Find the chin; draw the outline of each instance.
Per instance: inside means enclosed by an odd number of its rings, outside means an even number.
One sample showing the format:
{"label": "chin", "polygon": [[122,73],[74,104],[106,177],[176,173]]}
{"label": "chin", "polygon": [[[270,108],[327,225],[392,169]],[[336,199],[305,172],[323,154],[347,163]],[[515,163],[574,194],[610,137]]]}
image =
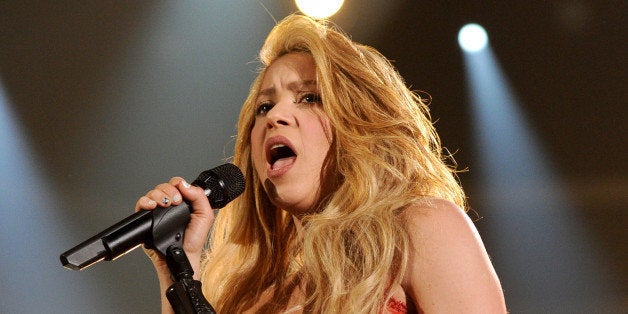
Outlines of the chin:
{"label": "chin", "polygon": [[[264,188],[270,201],[277,207],[290,213],[297,216],[306,214],[312,212],[316,202],[317,196],[312,197],[312,194],[319,194],[315,191],[314,187],[303,187],[305,186],[286,183],[281,183],[276,185],[269,179],[264,180]],[[307,192],[309,191],[314,191],[316,192]]]}
{"label": "chin", "polygon": [[313,201],[304,199],[284,198],[278,196],[274,198],[271,198],[271,202],[277,207],[293,215],[297,216],[301,216],[312,212],[312,210],[314,203]]}

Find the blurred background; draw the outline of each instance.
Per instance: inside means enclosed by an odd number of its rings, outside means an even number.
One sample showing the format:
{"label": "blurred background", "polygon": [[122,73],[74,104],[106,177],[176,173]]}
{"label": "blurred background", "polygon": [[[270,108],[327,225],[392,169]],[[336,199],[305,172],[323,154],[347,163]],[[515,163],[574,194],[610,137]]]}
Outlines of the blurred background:
{"label": "blurred background", "polygon": [[[136,199],[157,184],[177,174],[192,180],[202,171],[223,163],[232,155],[237,115],[258,67],[257,52],[274,23],[297,9],[293,1],[208,1],[0,1],[0,173],[0,313],[158,313],[160,289],[150,262],[139,249],[114,262],[102,262],[78,273],[62,268],[58,255],[132,213]],[[626,28],[627,2],[604,0],[506,1],[405,1],[347,0],[332,20],[355,40],[375,47],[392,60],[411,87],[430,94],[432,115],[444,145],[454,154],[469,199],[470,215],[479,229],[503,285],[511,313],[626,313],[628,308],[627,267],[628,152],[625,146],[627,113]],[[489,45],[481,52],[464,53],[458,44],[458,31],[468,23],[480,23],[488,33]]]}

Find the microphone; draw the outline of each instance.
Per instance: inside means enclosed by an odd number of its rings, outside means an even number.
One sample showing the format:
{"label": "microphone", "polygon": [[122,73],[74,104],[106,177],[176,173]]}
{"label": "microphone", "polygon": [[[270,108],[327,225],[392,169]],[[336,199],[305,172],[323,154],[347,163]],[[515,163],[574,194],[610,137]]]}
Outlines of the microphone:
{"label": "microphone", "polygon": [[[61,262],[64,267],[74,270],[81,270],[102,260],[113,260],[143,244],[148,248],[153,248],[165,256],[167,248],[178,243],[180,248],[183,241],[184,231],[190,219],[191,207],[185,202],[179,205],[167,207],[159,207],[153,210],[141,210],[60,255]],[[220,209],[237,197],[244,191],[245,183],[243,175],[239,168],[232,164],[228,163],[209,170],[202,172],[192,184],[203,188],[213,209]]]}

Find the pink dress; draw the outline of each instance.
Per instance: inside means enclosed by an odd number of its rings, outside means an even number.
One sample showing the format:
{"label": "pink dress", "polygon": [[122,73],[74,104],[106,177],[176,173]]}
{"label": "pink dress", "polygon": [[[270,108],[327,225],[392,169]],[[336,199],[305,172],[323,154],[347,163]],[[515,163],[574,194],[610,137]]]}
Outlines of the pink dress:
{"label": "pink dress", "polygon": [[407,312],[407,308],[405,303],[394,298],[390,298],[392,299],[389,299],[386,305],[386,308],[390,314],[406,314]]}

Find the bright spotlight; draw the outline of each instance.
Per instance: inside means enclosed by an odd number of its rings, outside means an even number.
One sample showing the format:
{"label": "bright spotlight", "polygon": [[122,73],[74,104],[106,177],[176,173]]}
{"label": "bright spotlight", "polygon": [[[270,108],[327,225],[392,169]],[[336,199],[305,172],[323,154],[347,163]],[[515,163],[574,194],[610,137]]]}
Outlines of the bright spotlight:
{"label": "bright spotlight", "polygon": [[487,46],[488,40],[488,36],[484,28],[477,24],[467,24],[459,30],[458,38],[458,42],[461,47],[464,51],[472,53],[477,52],[483,49]]}
{"label": "bright spotlight", "polygon": [[327,18],[331,16],[337,12],[343,4],[344,0],[295,0],[295,2],[300,11],[309,16],[313,18],[320,19]]}
{"label": "bright spotlight", "polygon": [[[605,280],[604,261],[597,256],[595,244],[575,215],[576,210],[567,187],[552,166],[551,157],[544,149],[535,129],[529,122],[517,96],[513,91],[489,45],[480,51],[474,45],[475,53],[463,53],[471,107],[471,113],[476,156],[478,179],[476,189],[480,194],[486,226],[490,226],[493,240],[492,259],[503,282],[503,288],[510,295],[509,308],[513,312],[529,312],[534,313],[557,312],[572,313],[587,308],[584,312],[596,311],[600,306],[597,302],[612,294],[609,280]],[[461,46],[466,50],[461,39]]]}

